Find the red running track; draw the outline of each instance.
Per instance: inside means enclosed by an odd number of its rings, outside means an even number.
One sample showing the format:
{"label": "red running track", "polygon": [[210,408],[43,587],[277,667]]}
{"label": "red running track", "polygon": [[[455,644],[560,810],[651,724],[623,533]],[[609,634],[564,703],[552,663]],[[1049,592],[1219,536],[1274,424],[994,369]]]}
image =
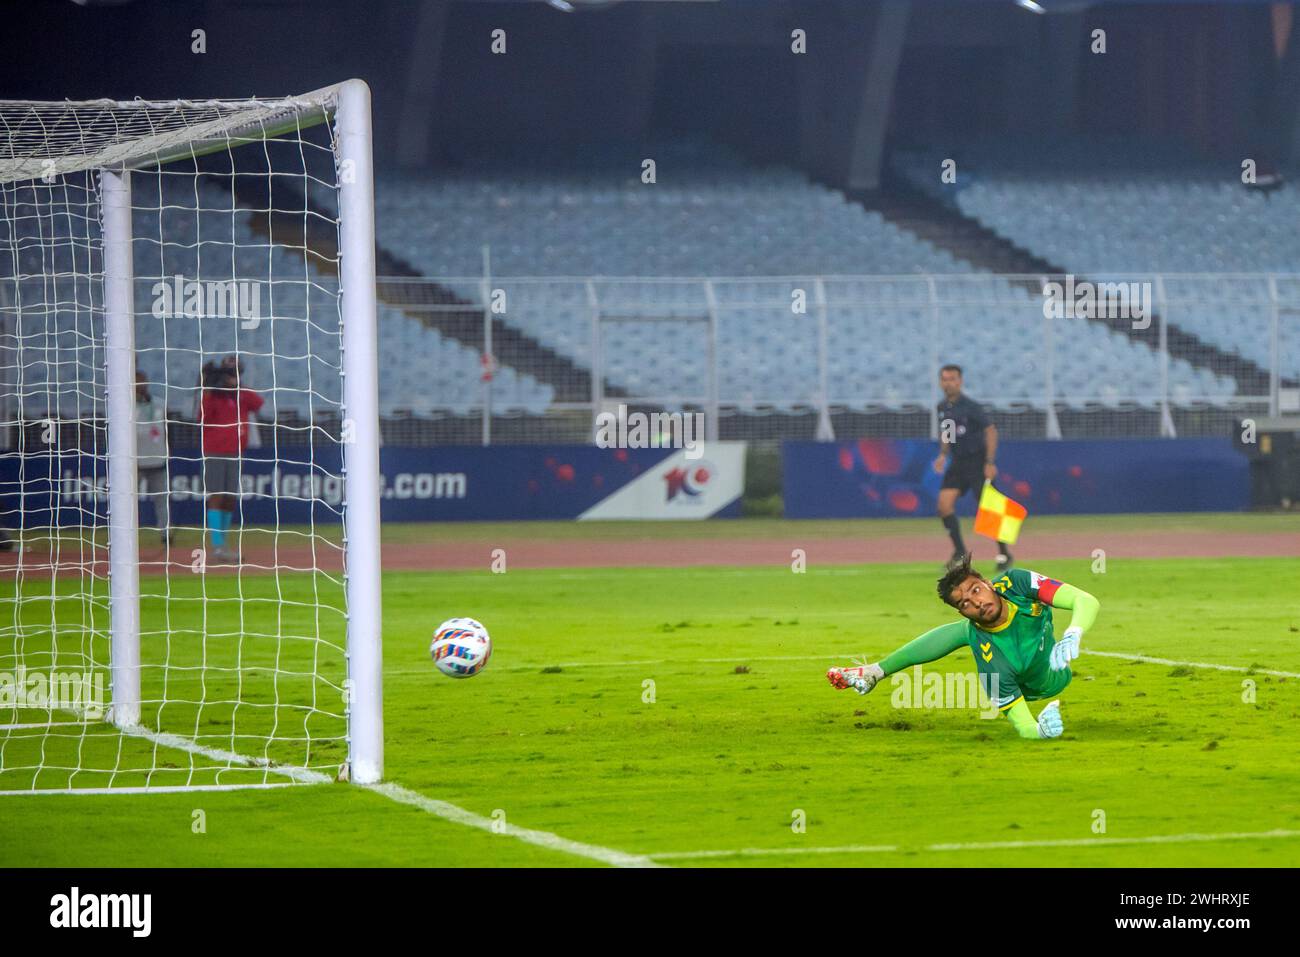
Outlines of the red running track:
{"label": "red running track", "polygon": [[[887,536],[876,538],[810,538],[802,541],[797,535],[765,539],[740,538],[607,540],[482,539],[478,541],[390,544],[383,548],[384,570],[489,570],[494,549],[504,549],[508,568],[745,566],[789,565],[794,549],[804,549],[808,566],[893,562],[942,562],[949,558],[949,542],[940,534],[919,536]],[[1034,535],[1027,533],[1013,550],[1020,566],[1053,559],[1093,559],[1096,548],[1104,551],[1107,560],[1126,559],[1249,557],[1300,557],[1300,533],[1115,532],[1099,531]],[[246,550],[240,568],[244,573],[341,568],[341,555],[334,547],[317,547],[314,559],[311,548],[295,545]],[[32,553],[20,556],[0,552],[0,577],[14,576],[20,568],[23,576],[46,577],[51,573],[107,575],[107,562],[64,555],[55,569],[51,567],[48,556]],[[141,573],[159,573],[167,568],[164,553],[158,548],[141,550]],[[977,566],[993,562],[993,544],[980,540],[967,543],[974,548]],[[190,571],[190,548],[173,549],[172,574]],[[233,573],[235,568],[208,565],[211,573]]]}

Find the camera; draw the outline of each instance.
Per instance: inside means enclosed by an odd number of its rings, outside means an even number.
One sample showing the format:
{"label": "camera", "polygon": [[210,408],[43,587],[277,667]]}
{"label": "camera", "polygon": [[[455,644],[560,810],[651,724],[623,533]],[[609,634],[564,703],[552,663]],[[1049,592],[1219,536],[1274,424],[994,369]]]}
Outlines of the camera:
{"label": "camera", "polygon": [[237,369],[242,371],[242,365],[233,355],[220,361],[210,360],[202,365],[201,382],[203,389],[226,390],[235,388],[237,384]]}

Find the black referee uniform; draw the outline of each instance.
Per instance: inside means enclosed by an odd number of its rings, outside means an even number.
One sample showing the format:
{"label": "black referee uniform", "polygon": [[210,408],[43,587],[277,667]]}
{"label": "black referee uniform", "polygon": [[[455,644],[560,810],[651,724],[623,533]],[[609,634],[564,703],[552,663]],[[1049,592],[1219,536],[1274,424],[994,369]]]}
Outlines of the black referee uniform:
{"label": "black referee uniform", "polygon": [[[962,393],[955,401],[944,400],[938,404],[938,416],[942,435],[946,421],[952,421],[954,441],[950,448],[951,459],[942,479],[941,489],[958,489],[958,498],[972,490],[978,495],[982,490],[985,479],[983,470],[987,460],[986,428],[991,424],[982,406]],[[958,517],[954,514],[944,518],[943,522],[954,545],[955,554],[965,554]],[[1004,543],[999,542],[999,565],[1010,562],[1010,552]]]}
{"label": "black referee uniform", "polygon": [[945,422],[950,420],[953,424],[954,443],[951,447],[951,460],[943,477],[942,488],[956,488],[962,496],[968,491],[982,489],[984,478],[983,469],[986,459],[986,447],[985,430],[990,423],[981,405],[962,393],[954,403],[945,399],[937,406],[941,435]]}

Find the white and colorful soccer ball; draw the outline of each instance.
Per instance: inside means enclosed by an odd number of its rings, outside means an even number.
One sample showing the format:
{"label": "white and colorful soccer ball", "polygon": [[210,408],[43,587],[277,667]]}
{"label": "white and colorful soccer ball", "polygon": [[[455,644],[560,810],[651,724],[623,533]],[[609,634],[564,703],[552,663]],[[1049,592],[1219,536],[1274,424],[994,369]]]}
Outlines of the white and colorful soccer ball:
{"label": "white and colorful soccer ball", "polygon": [[442,623],[435,631],[430,650],[431,656],[438,670],[449,677],[458,678],[470,677],[481,671],[486,665],[491,655],[492,647],[490,635],[481,623],[471,618],[452,618]]}

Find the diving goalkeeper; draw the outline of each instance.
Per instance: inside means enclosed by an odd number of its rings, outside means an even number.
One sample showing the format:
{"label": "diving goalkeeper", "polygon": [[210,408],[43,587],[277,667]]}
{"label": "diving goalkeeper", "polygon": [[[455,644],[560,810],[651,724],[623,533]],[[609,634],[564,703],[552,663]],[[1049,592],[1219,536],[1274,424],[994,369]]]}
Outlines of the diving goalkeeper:
{"label": "diving goalkeeper", "polygon": [[[997,706],[1022,738],[1055,738],[1064,732],[1058,701],[1050,701],[1035,718],[1027,703],[1060,695],[1072,678],[1069,663],[1079,655],[1081,637],[1094,623],[1100,606],[1096,598],[1079,588],[1017,568],[988,581],[971,566],[969,553],[938,581],[938,595],[967,620],[937,626],[894,651],[878,663],[830,669],[827,676],[833,687],[866,693],[888,675],[919,664],[935,661],[968,644],[972,650],[981,679]],[[1072,610],[1071,624],[1058,641],[1053,632],[1053,608]]]}

